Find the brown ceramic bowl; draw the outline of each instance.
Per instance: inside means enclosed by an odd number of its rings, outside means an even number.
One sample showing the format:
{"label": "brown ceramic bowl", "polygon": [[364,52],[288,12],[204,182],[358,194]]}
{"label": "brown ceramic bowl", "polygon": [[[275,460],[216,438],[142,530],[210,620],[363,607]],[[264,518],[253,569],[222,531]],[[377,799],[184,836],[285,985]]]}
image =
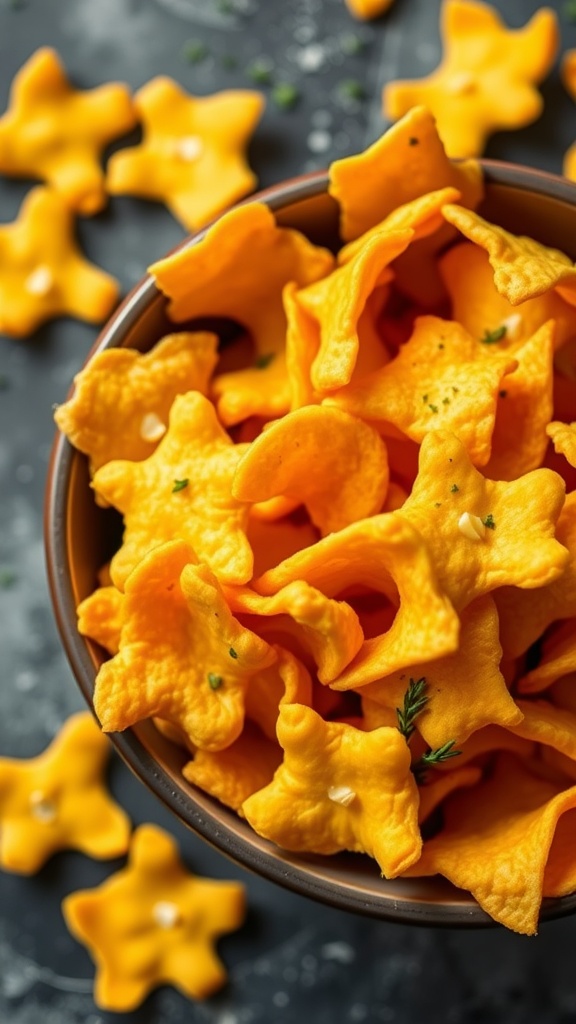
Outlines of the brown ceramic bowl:
{"label": "brown ceramic bowl", "polygon": [[[186,825],[240,864],[292,890],[331,905],[388,920],[424,925],[483,926],[493,923],[469,895],[439,878],[385,881],[381,878],[377,864],[366,856],[347,854],[326,857],[285,852],[255,834],[237,815],[185,781],[180,772],[185,759],[183,751],[163,738],[149,722],[111,737],[117,749],[134,772]],[[45,522],[48,575],[57,622],[70,663],[85,699],[91,706],[96,673],[106,654],[96,645],[78,634],[75,608],[96,586],[96,572],[119,545],[120,531],[117,514],[97,508],[90,490],[86,460],[60,435],[55,439],[48,479]],[[484,162],[488,193],[480,212],[513,232],[529,235],[576,258],[576,186],[559,177],[506,164]],[[274,211],[280,224],[301,229],[313,242],[330,245],[337,240],[337,207],[327,192],[327,175],[320,173],[292,180],[257,196]],[[148,276],[132,291],[100,335],[92,352],[127,345],[144,351],[173,327],[166,317],[166,302]],[[559,899],[543,901],[542,920],[576,912],[576,894]],[[202,232],[183,244],[192,246],[204,236]]]}

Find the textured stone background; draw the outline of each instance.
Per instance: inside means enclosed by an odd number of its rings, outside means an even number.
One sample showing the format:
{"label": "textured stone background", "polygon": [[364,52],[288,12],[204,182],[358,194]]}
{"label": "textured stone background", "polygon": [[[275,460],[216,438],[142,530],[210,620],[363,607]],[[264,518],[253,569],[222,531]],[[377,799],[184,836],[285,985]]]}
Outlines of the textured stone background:
{"label": "textured stone background", "polygon": [[[0,110],[6,105],[10,79],[39,44],[57,47],[77,85],[88,88],[110,79],[123,79],[136,88],[158,73],[172,74],[189,90],[202,95],[224,87],[249,85],[245,69],[258,56],[272,59],[277,77],[295,83],[301,93],[297,109],[286,113],[269,104],[249,155],[264,186],[362,148],[381,133],[380,87],[396,75],[422,75],[438,63],[438,0],[397,0],[389,16],[368,26],[353,22],[341,0],[233,0],[231,14],[211,0],[0,0]],[[547,924],[537,939],[525,939],[497,930],[474,933],[415,929],[364,920],[319,906],[243,873],[177,824],[116,759],[111,771],[111,786],[137,823],[152,820],[172,830],[181,842],[189,867],[216,877],[242,877],[248,885],[250,915],[246,928],[221,943],[222,955],[232,971],[228,989],[205,1005],[193,1005],[168,988],[153,995],[142,1009],[124,1019],[142,1024],[269,1024],[295,1022],[471,1022],[562,1024],[576,1021],[576,919]],[[0,755],[34,755],[46,745],[67,715],[82,705],[56,634],[45,581],[41,529],[44,480],[53,431],[50,407],[61,400],[95,337],[95,330],[71,321],[57,321],[25,343],[0,339],[0,469],[0,567],[14,571],[14,586],[0,590]],[[123,1019],[97,1011],[91,997],[92,967],[86,953],[69,937],[60,917],[60,897],[76,888],[95,885],[115,868],[74,855],[61,855],[32,880],[0,873],[0,1024],[94,1024]],[[79,234],[88,255],[120,278],[126,290],[140,278],[147,264],[182,238],[182,230],[159,205],[119,198],[100,216],[80,223]],[[564,94],[556,71],[545,85],[546,113],[541,122],[521,132],[497,135],[486,154],[560,172],[562,154],[576,136],[576,108]],[[12,220],[29,185],[0,180],[0,221]],[[520,26],[538,6],[536,0],[501,0],[497,5],[510,25]],[[181,56],[184,40],[202,38],[210,53],[205,61],[193,66]],[[367,98],[353,103],[342,96],[341,83],[349,78],[361,82]],[[576,28],[562,16],[563,3],[553,2],[561,16],[564,48],[576,46]],[[344,54],[343,41],[351,32],[365,41],[361,56]],[[238,60],[235,70],[224,70],[223,59],[232,54]]]}

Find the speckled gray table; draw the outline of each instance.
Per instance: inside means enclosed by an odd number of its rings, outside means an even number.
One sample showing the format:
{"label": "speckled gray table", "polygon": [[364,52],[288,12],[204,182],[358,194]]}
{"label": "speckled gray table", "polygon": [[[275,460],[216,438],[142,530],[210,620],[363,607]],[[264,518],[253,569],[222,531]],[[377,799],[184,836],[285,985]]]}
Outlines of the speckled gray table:
{"label": "speckled gray table", "polygon": [[[109,79],[126,80],[135,88],[160,72],[174,75],[188,90],[202,94],[229,86],[247,86],[246,67],[258,57],[272,61],[275,79],[296,83],[301,97],[290,113],[269,104],[249,154],[263,186],[326,164],[333,158],[359,150],[381,132],[380,86],[399,74],[421,75],[436,65],[439,53],[437,26],[439,0],[397,0],[388,17],[371,26],[354,23],[340,0],[101,0],[0,0],[0,109],[5,107],[10,79],[24,60],[41,44],[55,45],[76,83],[87,88]],[[142,1024],[273,1024],[277,1022],[470,1022],[562,1024],[576,1021],[576,919],[547,924],[537,939],[525,939],[497,930],[476,933],[418,930],[360,919],[308,902],[239,870],[178,825],[115,758],[111,770],[111,787],[136,822],[154,821],[170,829],[180,840],[189,868],[217,877],[240,877],[248,886],[250,911],[246,927],[220,944],[231,975],[228,989],[204,1005],[191,1004],[169,989],[157,991],[138,1012],[124,1019]],[[41,529],[44,480],[52,434],[51,405],[61,400],[94,339],[95,331],[74,322],[59,320],[25,343],[0,338],[0,565],[4,585],[0,590],[0,755],[31,755],[40,751],[81,701],[56,635],[45,581]],[[98,1011],[91,998],[93,970],[87,955],[67,933],[60,915],[60,899],[75,888],[96,885],[116,867],[68,854],[55,857],[37,877],[26,879],[0,873],[0,1024],[99,1024],[121,1018]],[[89,256],[120,278],[126,290],[143,274],[144,267],[183,237],[180,228],[160,206],[119,198],[100,217],[80,223],[79,234]],[[564,93],[556,72],[543,87],[548,110],[543,121],[521,132],[496,136],[487,155],[560,171],[562,153],[576,136],[576,108]],[[27,185],[0,180],[0,221],[13,220]],[[511,25],[521,25],[538,5],[536,0],[501,0],[497,5]],[[187,39],[202,40],[208,52],[204,60],[193,65],[182,56]],[[562,19],[563,48],[576,46],[576,27]],[[342,83],[351,80],[361,84],[367,98],[353,100]],[[350,55],[350,34],[362,40],[362,52]]]}

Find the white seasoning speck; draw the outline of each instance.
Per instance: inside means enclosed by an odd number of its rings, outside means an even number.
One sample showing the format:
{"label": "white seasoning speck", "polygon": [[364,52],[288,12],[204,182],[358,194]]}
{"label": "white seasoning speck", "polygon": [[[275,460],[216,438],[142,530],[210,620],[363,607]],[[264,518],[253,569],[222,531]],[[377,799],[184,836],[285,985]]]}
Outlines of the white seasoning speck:
{"label": "white seasoning speck", "polygon": [[157,414],[152,412],[144,415],[140,425],[140,436],[144,441],[153,442],[159,441],[166,432],[167,427],[160,419]]}
{"label": "white seasoning speck", "polygon": [[331,801],[345,806],[349,806],[355,798],[356,794],[354,790],[347,786],[342,785],[340,786],[330,786],[328,790],[328,796]]}
{"label": "white seasoning speck", "polygon": [[486,528],[481,518],[468,512],[464,512],[460,517],[458,523],[458,527],[461,533],[470,540],[476,541],[480,541],[484,539],[486,534]]}
{"label": "white seasoning speck", "polygon": [[44,265],[39,265],[27,278],[25,282],[25,288],[28,293],[40,297],[46,296],[50,292],[54,285],[54,277],[49,267]]}
{"label": "white seasoning speck", "polygon": [[152,915],[156,924],[162,928],[167,929],[174,927],[180,919],[180,911],[176,903],[166,901],[159,901],[152,907]]}
{"label": "white seasoning speck", "polygon": [[514,341],[518,337],[523,321],[522,315],[518,313],[514,313],[502,321],[500,326],[506,328],[506,338]]}
{"label": "white seasoning speck", "polygon": [[30,795],[29,800],[32,816],[38,821],[44,824],[51,824],[57,819],[57,811],[56,804],[46,796],[44,792],[40,790],[35,790]]}

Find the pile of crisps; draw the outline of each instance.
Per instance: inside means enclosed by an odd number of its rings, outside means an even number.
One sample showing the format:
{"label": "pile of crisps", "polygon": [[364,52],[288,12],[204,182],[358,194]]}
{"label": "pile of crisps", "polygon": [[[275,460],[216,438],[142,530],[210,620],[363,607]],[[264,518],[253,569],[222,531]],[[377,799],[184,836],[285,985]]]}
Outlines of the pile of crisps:
{"label": "pile of crisps", "polygon": [[[488,223],[475,212],[483,197],[482,170],[474,160],[453,164],[446,156],[430,112],[416,107],[365,153],[332,164],[329,191],[339,205],[342,246],[336,255],[277,223],[267,206],[254,201],[225,214],[197,244],[151,267],[174,322],[187,328],[164,338],[145,355],[123,348],[97,354],[77,378],[74,395],[56,413],[57,424],[90,460],[95,500],[124,514],[124,538],[94,593],[79,606],[79,629],[112,655],[97,672],[95,707],[104,731],[122,730],[146,718],[191,752],[183,776],[246,818],[256,832],[285,849],[326,855],[349,849],[375,858],[385,878],[441,874],[473,896],[494,919],[519,932],[535,933],[542,896],[561,896],[576,890],[576,674],[576,423],[576,269],[565,255]],[[235,340],[219,352],[215,334],[188,329],[191,321],[217,315],[238,324]]]}

